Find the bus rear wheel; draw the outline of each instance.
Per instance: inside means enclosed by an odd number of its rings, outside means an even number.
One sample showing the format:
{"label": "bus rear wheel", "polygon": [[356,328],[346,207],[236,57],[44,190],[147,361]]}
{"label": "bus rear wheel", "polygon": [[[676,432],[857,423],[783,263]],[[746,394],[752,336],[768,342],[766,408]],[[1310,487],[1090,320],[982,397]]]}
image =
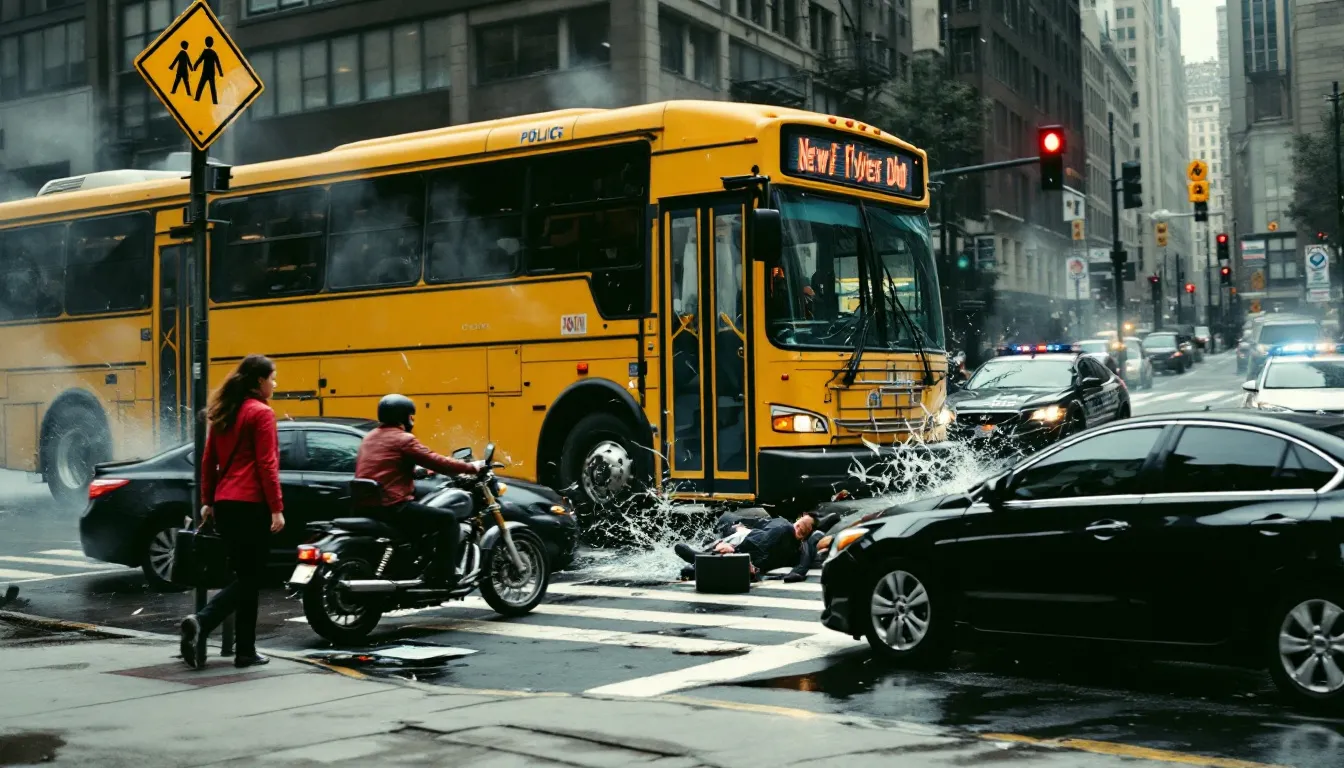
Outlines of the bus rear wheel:
{"label": "bus rear wheel", "polygon": [[65,405],[51,416],[43,435],[42,446],[42,464],[44,477],[52,495],[59,505],[67,509],[80,509],[87,501],[87,493],[95,465],[110,460],[110,438],[105,424],[92,410],[82,405]]}
{"label": "bus rear wheel", "polygon": [[595,413],[580,419],[567,436],[561,449],[560,472],[560,485],[563,492],[573,495],[574,501],[586,512],[601,511],[621,504],[629,499],[638,489],[640,474],[637,450],[641,450],[632,436],[630,428],[619,417],[606,413]]}

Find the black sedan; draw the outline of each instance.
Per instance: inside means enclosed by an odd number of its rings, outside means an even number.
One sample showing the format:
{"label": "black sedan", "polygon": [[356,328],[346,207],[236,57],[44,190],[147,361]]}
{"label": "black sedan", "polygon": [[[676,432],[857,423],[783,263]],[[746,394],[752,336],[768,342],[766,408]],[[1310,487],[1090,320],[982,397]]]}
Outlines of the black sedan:
{"label": "black sedan", "polygon": [[952,438],[1017,450],[1034,450],[1088,428],[1126,417],[1131,413],[1128,392],[1122,380],[1093,356],[1080,352],[1070,345],[1022,345],[1001,349],[1000,355],[982,364],[963,388],[948,397],[948,407],[957,414],[950,430]]}
{"label": "black sedan", "polygon": [[1344,420],[1334,417],[1229,411],[1145,416],[1081,434],[992,477],[965,493],[920,500],[858,519],[833,536],[822,576],[825,626],[867,640],[879,656],[901,663],[934,662],[963,640],[1063,639],[1153,651],[1199,661],[1250,662],[1268,667],[1279,688],[1296,702],[1344,704],[1344,491]]}
{"label": "black sedan", "polygon": [[[88,504],[79,523],[83,553],[98,560],[142,568],[148,581],[157,588],[168,588],[175,534],[191,514],[191,491],[194,469],[192,444],[179,446],[146,460],[117,462],[100,465],[90,486]],[[350,515],[347,493],[362,436],[376,425],[373,421],[329,418],[278,422],[280,472],[286,519],[285,530],[272,538],[272,559],[275,564],[292,565],[297,545],[306,542],[306,524]],[[571,504],[547,488],[519,480],[501,477],[508,489],[501,501],[505,518],[529,524],[545,542],[553,569],[565,568],[571,563],[578,544],[578,525]],[[417,481],[417,498],[438,487],[441,481],[424,479]]]}
{"label": "black sedan", "polygon": [[1144,352],[1151,363],[1154,371],[1161,371],[1181,374],[1193,366],[1193,360],[1177,334],[1166,332],[1158,332],[1149,335],[1144,341]]}

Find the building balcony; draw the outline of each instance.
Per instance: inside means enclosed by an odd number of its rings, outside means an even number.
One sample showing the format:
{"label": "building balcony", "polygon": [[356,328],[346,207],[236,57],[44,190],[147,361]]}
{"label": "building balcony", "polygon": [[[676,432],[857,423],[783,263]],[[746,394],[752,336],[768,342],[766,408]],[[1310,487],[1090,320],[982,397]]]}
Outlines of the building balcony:
{"label": "building balcony", "polygon": [[799,74],[766,79],[737,80],[730,83],[730,93],[733,100],[738,101],[773,105],[794,108],[804,108],[807,103],[806,75]]}
{"label": "building balcony", "polygon": [[837,47],[818,56],[818,75],[832,85],[847,91],[884,82],[892,78],[895,74],[893,51],[885,39],[871,38],[854,41],[845,41]]}

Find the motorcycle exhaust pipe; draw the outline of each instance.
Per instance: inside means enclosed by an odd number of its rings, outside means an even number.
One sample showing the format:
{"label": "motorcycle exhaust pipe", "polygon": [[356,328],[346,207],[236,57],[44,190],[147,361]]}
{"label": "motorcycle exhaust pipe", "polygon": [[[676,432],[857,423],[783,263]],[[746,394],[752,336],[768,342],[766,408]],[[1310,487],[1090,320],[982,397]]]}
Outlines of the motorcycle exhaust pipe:
{"label": "motorcycle exhaust pipe", "polygon": [[418,587],[423,583],[419,580],[391,580],[375,579],[373,580],[350,580],[340,582],[341,586],[353,593],[392,593],[400,590]]}

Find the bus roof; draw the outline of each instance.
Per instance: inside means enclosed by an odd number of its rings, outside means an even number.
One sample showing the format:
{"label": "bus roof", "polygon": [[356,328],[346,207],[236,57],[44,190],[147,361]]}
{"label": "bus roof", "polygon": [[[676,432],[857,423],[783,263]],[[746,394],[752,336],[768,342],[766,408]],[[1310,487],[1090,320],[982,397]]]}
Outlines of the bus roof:
{"label": "bus roof", "polygon": [[[231,190],[279,185],[297,180],[341,176],[374,169],[542,149],[549,146],[644,135],[659,142],[655,149],[670,150],[723,144],[728,137],[746,142],[756,139],[772,124],[791,122],[844,130],[924,156],[924,152],[880,129],[869,127],[852,120],[789,108],[736,102],[680,100],[609,109],[568,109],[459,125],[349,143],[321,153],[234,167]],[[147,178],[144,171],[121,175],[128,183],[73,190],[0,204],[0,225],[68,215],[74,212],[162,204],[187,197],[189,189],[185,178]]]}

